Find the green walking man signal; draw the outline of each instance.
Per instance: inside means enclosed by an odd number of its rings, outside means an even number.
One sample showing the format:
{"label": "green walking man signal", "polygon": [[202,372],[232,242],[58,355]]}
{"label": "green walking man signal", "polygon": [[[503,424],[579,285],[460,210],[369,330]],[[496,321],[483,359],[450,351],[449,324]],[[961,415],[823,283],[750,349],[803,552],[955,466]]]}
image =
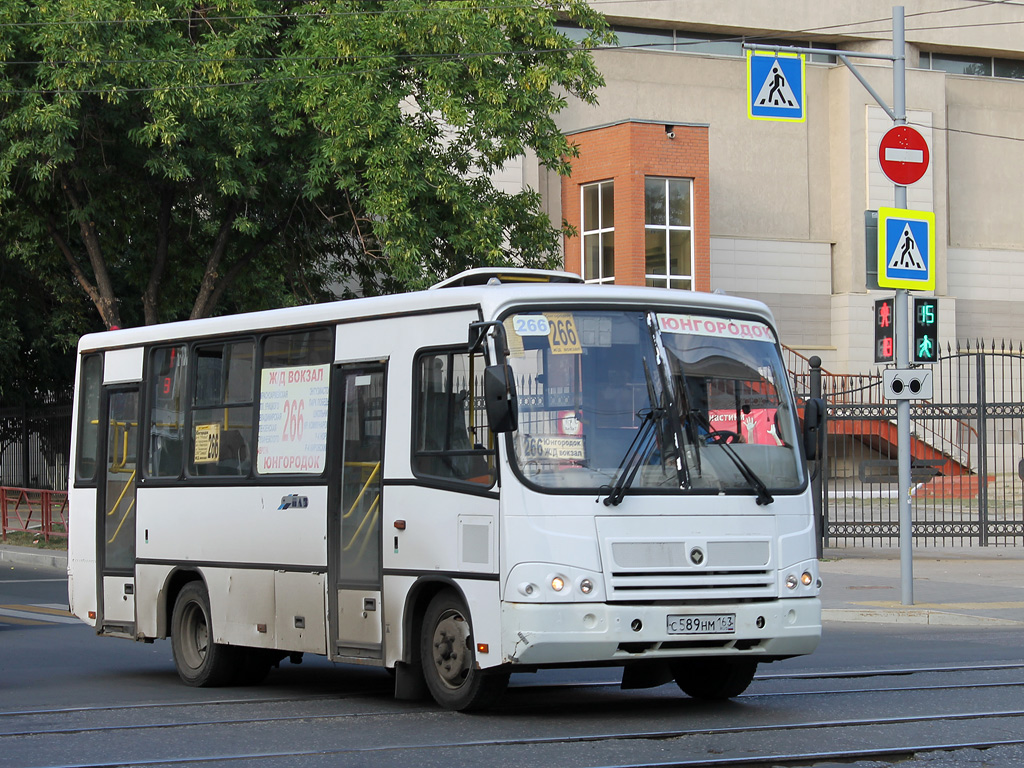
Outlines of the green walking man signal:
{"label": "green walking man signal", "polygon": [[912,357],[914,363],[936,363],[939,354],[938,333],[938,300],[933,298],[914,298],[913,303],[913,344]]}

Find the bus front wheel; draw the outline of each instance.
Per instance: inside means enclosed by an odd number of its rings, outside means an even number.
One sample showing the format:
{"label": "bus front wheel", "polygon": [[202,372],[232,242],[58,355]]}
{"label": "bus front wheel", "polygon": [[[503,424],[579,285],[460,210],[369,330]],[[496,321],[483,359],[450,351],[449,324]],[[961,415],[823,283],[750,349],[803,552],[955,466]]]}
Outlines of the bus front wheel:
{"label": "bus front wheel", "polygon": [[176,599],[172,616],[171,636],[173,657],[179,676],[186,684],[197,687],[212,687],[224,685],[232,681],[239,669],[239,655],[236,648],[214,642],[209,597],[205,585],[197,580],[184,586]]}
{"label": "bus front wheel", "polygon": [[509,675],[506,671],[482,670],[477,667],[472,630],[468,612],[462,600],[454,593],[446,590],[435,596],[429,604],[424,617],[420,650],[425,682],[434,699],[448,710],[467,711],[485,708],[499,698],[507,687]]}
{"label": "bus front wheel", "polygon": [[733,660],[720,658],[705,658],[677,662],[673,667],[674,678],[681,691],[694,698],[708,700],[724,700],[740,695],[751,683],[756,672],[757,661],[748,659]]}

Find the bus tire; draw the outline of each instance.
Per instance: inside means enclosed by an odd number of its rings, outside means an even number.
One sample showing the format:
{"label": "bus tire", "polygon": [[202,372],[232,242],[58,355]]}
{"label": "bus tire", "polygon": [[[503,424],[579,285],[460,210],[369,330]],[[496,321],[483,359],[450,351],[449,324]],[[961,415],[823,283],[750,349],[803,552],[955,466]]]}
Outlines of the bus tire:
{"label": "bus tire", "polygon": [[724,700],[740,695],[751,683],[756,672],[757,660],[747,659],[702,658],[677,662],[673,667],[673,675],[677,684],[682,691],[693,698],[707,700]]}
{"label": "bus tire", "polygon": [[196,687],[213,687],[225,685],[233,681],[238,673],[240,657],[237,649],[231,646],[215,643],[208,592],[204,584],[199,581],[193,581],[184,586],[176,599],[172,616],[171,634],[173,658],[180,679],[188,685]]}
{"label": "bus tire", "polygon": [[434,595],[425,612],[420,639],[421,661],[428,690],[439,705],[449,710],[466,711],[483,709],[496,701],[505,692],[510,674],[505,670],[481,670],[476,666],[475,649],[469,615],[462,599],[449,589]]}

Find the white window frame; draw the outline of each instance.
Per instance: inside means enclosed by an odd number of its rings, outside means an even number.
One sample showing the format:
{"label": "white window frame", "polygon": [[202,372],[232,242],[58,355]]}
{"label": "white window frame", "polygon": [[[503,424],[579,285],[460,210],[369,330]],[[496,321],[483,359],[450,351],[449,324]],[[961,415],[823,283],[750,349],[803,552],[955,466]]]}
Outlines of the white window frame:
{"label": "white window frame", "polygon": [[[646,176],[644,185],[645,195],[645,212],[647,202],[646,198],[648,182],[654,180],[663,182],[662,188],[666,215],[664,224],[648,224],[645,217],[645,245],[647,232],[656,231],[663,233],[665,245],[665,274],[646,273],[646,244],[644,253],[645,267],[645,279],[648,285],[653,281],[665,281],[660,287],[669,287],[693,290],[694,286],[694,182],[693,178],[678,177]],[[669,184],[673,181],[686,181],[689,185],[689,199],[688,225],[670,225],[671,217],[668,210],[669,196]],[[672,259],[670,234],[674,231],[689,231],[689,253],[685,255],[682,260],[688,267],[689,274],[672,274],[671,269]]]}
{"label": "white window frame", "polygon": [[[608,179],[600,181],[580,185],[581,272],[586,283],[600,284],[605,283],[614,283],[615,278],[614,274],[603,274],[604,260],[605,237],[609,234],[614,235],[615,226],[601,227],[605,220],[603,187],[610,186],[614,198],[614,179]],[[598,259],[598,276],[587,274],[587,259],[586,240],[588,235],[596,235],[598,239],[598,248],[601,255]],[[597,187],[598,216],[597,227],[592,229],[587,229],[585,195],[587,190]],[[614,265],[614,241],[613,239],[612,250]]]}

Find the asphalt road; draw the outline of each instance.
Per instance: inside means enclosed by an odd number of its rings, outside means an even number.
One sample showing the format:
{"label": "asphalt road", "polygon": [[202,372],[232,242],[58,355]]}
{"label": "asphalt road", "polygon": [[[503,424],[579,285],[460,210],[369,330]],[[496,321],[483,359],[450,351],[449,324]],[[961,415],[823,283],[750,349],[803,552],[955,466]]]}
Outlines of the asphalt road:
{"label": "asphalt road", "polygon": [[[901,607],[884,588],[892,589],[892,563],[848,562],[835,558],[823,564],[832,619],[826,621],[820,649],[809,656],[762,666],[750,690],[732,703],[710,704],[686,698],[671,684],[641,691],[620,691],[617,670],[564,670],[513,676],[512,689],[495,712],[474,716],[442,712],[429,703],[395,702],[390,677],[381,670],[332,664],[316,656],[274,671],[264,684],[248,688],[192,689],[178,681],[167,640],[146,644],[96,636],[91,629],[66,615],[66,581],[60,569],[0,561],[0,766],[202,765],[315,766],[595,766],[684,765],[754,754],[786,755],[787,750],[878,749],[965,743],[972,737],[991,743],[1024,736],[1021,690],[1024,686],[1024,624],[1005,617],[1016,611],[1014,562],[962,566],[975,577],[958,576],[955,565],[921,567],[922,591],[934,592],[927,607]],[[1024,753],[1019,745],[983,749],[925,752],[901,767],[1022,766]],[[851,763],[862,767],[888,765],[896,758],[883,756]],[[930,624],[911,612],[959,617]],[[836,765],[824,756],[816,765]]]}

